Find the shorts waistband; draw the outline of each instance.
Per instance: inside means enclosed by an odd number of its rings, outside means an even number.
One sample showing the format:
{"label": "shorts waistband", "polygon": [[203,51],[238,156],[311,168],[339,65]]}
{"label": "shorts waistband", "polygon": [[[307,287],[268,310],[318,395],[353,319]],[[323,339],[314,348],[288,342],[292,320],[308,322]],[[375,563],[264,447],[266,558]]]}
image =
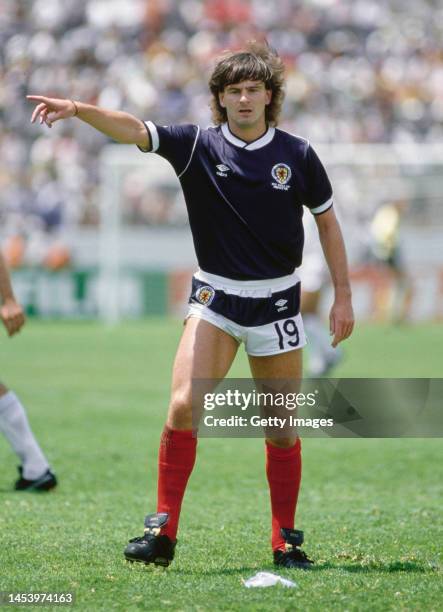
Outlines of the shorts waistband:
{"label": "shorts waistband", "polygon": [[199,268],[194,275],[194,277],[201,281],[205,282],[211,285],[217,285],[238,290],[251,289],[261,289],[282,290],[290,287],[298,283],[300,279],[296,271],[289,275],[272,279],[254,280],[239,280],[231,279],[209,273],[204,271]]}

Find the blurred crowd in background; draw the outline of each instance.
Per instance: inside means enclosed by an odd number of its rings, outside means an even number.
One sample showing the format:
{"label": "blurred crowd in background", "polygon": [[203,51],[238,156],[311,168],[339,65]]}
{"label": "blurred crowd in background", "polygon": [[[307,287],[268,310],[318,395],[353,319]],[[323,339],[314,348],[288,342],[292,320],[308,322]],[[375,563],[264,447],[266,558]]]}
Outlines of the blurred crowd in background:
{"label": "blurred crowd in background", "polygon": [[[42,236],[54,238],[73,227],[98,224],[99,152],[108,139],[76,119],[57,123],[52,130],[29,122],[32,106],[24,97],[29,93],[72,98],[114,109],[121,109],[161,124],[193,122],[206,126],[210,123],[207,81],[215,57],[226,48],[238,48],[248,39],[266,37],[284,59],[287,69],[287,91],[281,124],[284,129],[309,137],[313,143],[348,142],[443,143],[443,6],[439,0],[74,0],[0,0],[0,223],[4,234],[36,238],[34,251],[37,259]],[[175,222],[166,214],[150,217],[149,206],[141,221],[148,224]]]}

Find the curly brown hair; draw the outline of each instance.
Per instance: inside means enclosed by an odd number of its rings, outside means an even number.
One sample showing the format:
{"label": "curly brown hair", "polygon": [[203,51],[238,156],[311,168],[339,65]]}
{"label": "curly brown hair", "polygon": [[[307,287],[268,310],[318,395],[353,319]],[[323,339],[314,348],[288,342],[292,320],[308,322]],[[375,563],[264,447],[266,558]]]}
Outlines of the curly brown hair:
{"label": "curly brown hair", "polygon": [[234,52],[229,51],[222,55],[218,60],[209,81],[209,87],[212,94],[210,104],[213,122],[218,125],[227,121],[226,109],[221,106],[219,100],[219,93],[223,92],[226,86],[248,80],[263,82],[268,90],[272,91],[271,102],[265,107],[265,118],[267,123],[272,126],[277,126],[285,93],[284,88],[284,66],[283,62],[275,50],[270,47],[266,42],[248,41],[244,50]]}

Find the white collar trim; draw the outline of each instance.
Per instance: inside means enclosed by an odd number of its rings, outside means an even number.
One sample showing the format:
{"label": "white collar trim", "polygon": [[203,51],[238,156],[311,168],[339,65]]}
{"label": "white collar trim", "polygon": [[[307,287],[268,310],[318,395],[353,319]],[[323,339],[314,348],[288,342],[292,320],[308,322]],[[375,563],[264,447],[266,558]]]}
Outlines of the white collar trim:
{"label": "white collar trim", "polygon": [[270,143],[274,137],[275,131],[275,127],[269,127],[264,135],[258,139],[253,141],[249,143],[244,141],[237,137],[231,132],[227,123],[222,123],[221,129],[223,136],[231,143],[237,146],[246,150],[255,150],[263,147]]}

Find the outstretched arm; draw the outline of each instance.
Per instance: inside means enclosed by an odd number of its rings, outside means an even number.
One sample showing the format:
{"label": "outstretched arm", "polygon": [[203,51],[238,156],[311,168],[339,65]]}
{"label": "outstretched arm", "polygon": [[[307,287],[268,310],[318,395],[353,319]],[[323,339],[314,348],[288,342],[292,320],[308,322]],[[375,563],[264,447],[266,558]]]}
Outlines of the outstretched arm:
{"label": "outstretched arm", "polygon": [[10,278],[3,255],[0,250],[0,299],[1,303],[0,312],[0,317],[7,331],[9,336],[11,336],[18,332],[23,325],[25,321],[22,307],[17,303],[14,295],[10,280]]}
{"label": "outstretched arm", "polygon": [[330,272],[335,294],[334,302],[330,312],[330,330],[334,337],[332,343],[333,348],[350,336],[354,326],[354,318],[351,297],[351,291],[349,279],[346,252],[341,230],[332,207],[325,212],[315,217],[322,247]]}
{"label": "outstretched arm", "polygon": [[41,124],[45,123],[49,127],[58,120],[75,117],[85,122],[120,143],[135,144],[147,150],[151,149],[150,136],[142,121],[127,112],[108,110],[92,105],[67,99],[50,98],[37,95],[28,95],[27,99],[37,103],[31,118],[32,124],[38,119]]}

